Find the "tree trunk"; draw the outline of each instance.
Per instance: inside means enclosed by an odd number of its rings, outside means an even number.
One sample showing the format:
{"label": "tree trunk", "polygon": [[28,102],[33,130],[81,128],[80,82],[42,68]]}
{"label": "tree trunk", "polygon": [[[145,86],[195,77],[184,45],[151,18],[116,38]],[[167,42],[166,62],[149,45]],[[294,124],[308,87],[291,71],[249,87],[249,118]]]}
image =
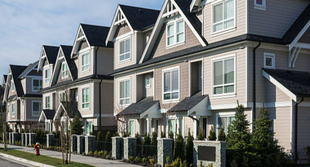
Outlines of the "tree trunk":
{"label": "tree trunk", "polygon": [[7,136],[6,132],[7,134],[6,129],[6,124],[4,121],[3,126],[3,133],[4,147],[4,151],[7,151]]}

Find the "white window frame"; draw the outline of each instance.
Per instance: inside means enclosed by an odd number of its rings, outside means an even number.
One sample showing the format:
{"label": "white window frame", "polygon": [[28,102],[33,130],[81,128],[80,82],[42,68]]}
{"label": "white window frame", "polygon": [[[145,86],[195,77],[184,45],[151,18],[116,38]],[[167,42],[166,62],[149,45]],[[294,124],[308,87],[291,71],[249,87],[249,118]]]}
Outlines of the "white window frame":
{"label": "white window frame", "polygon": [[[264,68],[275,69],[275,54],[274,53],[270,53],[264,52]],[[266,58],[271,58],[272,60],[272,66],[267,66],[266,62]]]}
{"label": "white window frame", "polygon": [[11,86],[12,92],[15,92],[15,84],[13,78],[11,81]]}
{"label": "white window frame", "polygon": [[59,100],[62,101],[66,101],[67,99],[66,91],[60,91],[59,94]]}
{"label": "white window frame", "polygon": [[[82,55],[81,58],[81,64],[82,70],[80,71],[85,72],[86,72],[90,70],[90,52],[88,51],[81,54]],[[83,66],[83,58],[84,56],[88,56],[88,64],[84,64]]]}
{"label": "white window frame", "polygon": [[[64,60],[61,65],[61,67],[62,79],[65,79],[69,77],[69,74],[68,65]],[[63,66],[64,64],[66,69],[64,71]],[[65,74],[67,75],[64,75]]]}
{"label": "white window frame", "polygon": [[52,96],[45,96],[45,109],[51,109],[51,105],[50,107],[51,102],[50,97]]}
{"label": "white window frame", "polygon": [[[119,80],[119,98],[118,102],[120,106],[127,106],[131,104],[131,78],[126,78]],[[129,81],[129,97],[127,97],[121,98],[120,95],[122,90],[120,90],[121,88],[121,82],[127,82],[125,81]],[[129,103],[127,104],[121,104],[120,100],[121,101],[122,100],[129,100]],[[124,93],[125,95],[125,91],[124,89]]]}
{"label": "white window frame", "polygon": [[[33,117],[37,117],[40,116],[41,111],[40,110],[42,107],[42,101],[34,101],[36,100],[32,101],[32,115]],[[39,103],[39,111],[38,115],[34,114],[34,103]]]}
{"label": "white window frame", "polygon": [[[181,18],[179,18],[168,22],[166,28],[166,47],[167,49],[175,47],[181,45],[185,44],[185,40],[186,36],[185,31],[185,26],[186,22]],[[180,23],[178,22],[183,22],[183,29],[184,31],[180,33],[177,33],[177,23]],[[168,36],[168,28],[170,25],[174,25],[174,34],[170,36]],[[177,35],[183,33],[184,35],[184,36],[183,40],[178,42],[177,39]],[[168,38],[173,36],[174,38],[174,43],[169,45],[168,44]]]}
{"label": "white window frame", "polygon": [[[44,81],[45,80],[45,83],[49,83],[50,82],[50,76],[51,76],[50,70],[51,71],[50,68],[48,67],[44,69],[44,75],[45,75]],[[47,78],[47,73],[49,74],[49,77]],[[48,71],[48,72],[47,72]]]}
{"label": "white window frame", "polygon": [[[163,103],[170,103],[179,102],[180,96],[180,67],[178,66],[174,67],[165,69],[162,70],[162,97]],[[168,72],[172,73],[170,72],[174,71],[177,70],[178,72],[178,90],[176,91],[170,91],[170,93],[170,94],[178,92],[178,98],[176,99],[170,99],[166,100],[164,99],[164,95],[165,93],[169,93],[169,92],[164,92],[164,73]],[[169,76],[172,77],[172,75]],[[172,83],[171,81],[170,84]]]}
{"label": "white window frame", "polygon": [[[211,15],[212,19],[211,20],[212,32],[210,33],[215,34],[219,34],[224,32],[229,31],[236,29],[236,0],[234,0],[234,18],[233,16],[234,22],[234,26],[233,26],[229,28],[224,29],[224,26],[223,29],[218,31],[214,31],[214,25],[219,23],[222,22],[223,22],[224,25],[224,22],[228,20],[232,20],[232,18],[224,20],[224,17],[222,21],[215,23],[214,22],[214,6],[218,5],[222,3],[224,7],[224,2],[228,0],[223,0],[219,2],[212,3]],[[223,18],[224,16],[224,12],[225,12],[223,8]]]}
{"label": "white window frame", "polygon": [[[88,86],[86,87],[84,87],[80,90],[83,90],[81,92],[82,96],[80,97],[82,97],[81,104],[82,105],[81,108],[85,110],[86,109],[90,109],[90,87]],[[87,88],[89,93],[88,98],[88,102],[85,102],[83,101],[84,97],[84,93],[83,95],[84,90],[86,90]],[[88,107],[83,107],[83,105],[85,105],[88,104]]]}
{"label": "white window frame", "polygon": [[[15,104],[17,103],[14,102],[12,103],[11,104],[12,107],[10,108],[12,108],[11,115],[13,117],[17,116],[15,115],[16,113],[16,108]],[[14,107],[13,108],[13,106],[14,106]]]}
{"label": "white window frame", "polygon": [[257,5],[257,0],[254,0],[254,9],[262,10],[266,10],[266,0],[262,0],[262,5],[258,4]]}
{"label": "white window frame", "polygon": [[[151,76],[150,75],[146,75],[145,78],[145,86],[146,88],[150,88],[151,86]],[[149,82],[149,83],[146,82],[150,81]]]}
{"label": "white window frame", "polygon": [[[43,83],[42,79],[32,78],[32,91],[35,92],[39,92],[42,88],[43,87]],[[39,81],[39,86],[37,88],[40,90],[35,90],[34,87],[35,89],[34,82],[35,80]],[[40,84],[41,81],[41,86]]]}
{"label": "white window frame", "polygon": [[222,112],[224,113],[216,113],[216,127],[213,127],[213,128],[216,132],[216,137],[218,137],[219,132],[220,128],[218,122],[219,124],[218,119],[220,117],[235,117],[235,112],[224,112],[226,113]]}
{"label": "white window frame", "polygon": [[[235,96],[237,91],[236,90],[236,59],[236,54],[231,54],[229,55],[217,58],[211,60],[212,63],[211,68],[212,75],[211,82],[212,88],[211,86],[212,93],[212,97],[220,97]],[[234,60],[234,83],[224,84],[218,85],[214,85],[214,63],[220,61],[224,62],[225,61],[223,60],[231,59],[233,58]],[[214,94],[214,87],[224,86],[228,86],[229,85],[234,85],[234,92],[230,93],[224,93],[224,92],[221,94]],[[223,64],[223,73],[224,71],[224,63]],[[224,78],[223,78],[223,82],[224,82]],[[222,76],[224,77],[224,75]]]}
{"label": "white window frame", "polygon": [[128,124],[128,132],[129,134],[130,127],[130,123],[133,122],[134,131],[132,135],[130,133],[130,137],[134,137],[136,132],[136,126],[135,128],[136,124],[135,126],[135,120],[133,119],[129,119]]}
{"label": "white window frame", "polygon": [[[131,37],[129,37],[119,40],[118,45],[119,43],[119,55],[118,60],[119,62],[123,62],[130,61],[131,59],[131,49],[132,51],[131,44]],[[121,43],[123,42],[125,43],[128,39],[129,41],[129,52],[128,52],[121,53]],[[121,56],[128,54],[129,53],[129,58],[124,58],[123,60],[119,59],[122,57]],[[125,49],[125,44],[124,46],[124,51]]]}

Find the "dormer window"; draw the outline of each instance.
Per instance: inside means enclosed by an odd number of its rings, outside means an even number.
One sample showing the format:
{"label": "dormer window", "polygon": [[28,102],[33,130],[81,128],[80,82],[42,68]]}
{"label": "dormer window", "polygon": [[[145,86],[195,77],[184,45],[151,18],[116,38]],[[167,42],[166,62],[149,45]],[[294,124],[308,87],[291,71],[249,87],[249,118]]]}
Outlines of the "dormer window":
{"label": "dormer window", "polygon": [[89,62],[89,53],[85,53],[87,54],[83,54],[82,57],[82,72],[87,71],[88,71],[90,67]]}
{"label": "dormer window", "polygon": [[183,43],[185,40],[185,25],[183,20],[176,20],[178,21],[173,21],[169,23],[168,22],[167,29],[166,41],[167,45],[165,46],[169,47],[178,44]]}
{"label": "dormer window", "polygon": [[119,60],[122,61],[130,59],[130,51],[131,53],[130,44],[130,38],[120,41],[119,45],[120,49],[120,56]]}
{"label": "dormer window", "polygon": [[68,78],[68,74],[69,76],[68,71],[68,67],[65,61],[64,63],[63,61],[61,69],[62,71],[62,79],[67,78]]}
{"label": "dormer window", "polygon": [[225,0],[221,2],[214,4],[212,8],[213,10],[213,33],[215,33],[230,29],[235,27],[235,1],[233,0]]}
{"label": "dormer window", "polygon": [[42,80],[37,79],[33,79],[32,86],[33,93],[34,92],[36,92],[41,90],[42,88]]}
{"label": "dormer window", "polygon": [[256,9],[265,10],[266,8],[266,0],[254,0],[254,8]]}
{"label": "dormer window", "polygon": [[11,84],[12,92],[15,92],[15,85],[13,80],[12,79]]}
{"label": "dormer window", "polygon": [[49,68],[45,70],[45,83],[49,83],[50,81],[50,68]]}

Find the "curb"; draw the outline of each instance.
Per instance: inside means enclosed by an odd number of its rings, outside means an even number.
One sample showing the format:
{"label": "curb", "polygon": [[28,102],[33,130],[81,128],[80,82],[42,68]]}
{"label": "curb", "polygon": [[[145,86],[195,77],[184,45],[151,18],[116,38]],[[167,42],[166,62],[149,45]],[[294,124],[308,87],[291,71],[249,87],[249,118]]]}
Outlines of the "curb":
{"label": "curb", "polygon": [[44,164],[32,161],[17,157],[2,153],[0,153],[0,156],[14,160],[20,162],[33,166],[42,167],[55,167],[53,166]]}

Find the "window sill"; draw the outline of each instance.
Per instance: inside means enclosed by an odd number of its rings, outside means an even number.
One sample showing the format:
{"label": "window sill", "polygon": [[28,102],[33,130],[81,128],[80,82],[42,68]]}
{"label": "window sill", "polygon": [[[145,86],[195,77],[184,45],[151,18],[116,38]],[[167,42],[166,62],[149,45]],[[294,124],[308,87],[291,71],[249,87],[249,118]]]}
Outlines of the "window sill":
{"label": "window sill", "polygon": [[167,44],[166,49],[169,49],[180,46],[185,44],[185,41],[178,43],[168,46]]}
{"label": "window sill", "polygon": [[262,6],[255,5],[254,8],[254,9],[266,11],[266,7]]}
{"label": "window sill", "polygon": [[224,94],[216,95],[212,94],[212,99],[217,99],[226,98],[230,98],[235,97],[238,95],[235,93],[231,93],[229,94]]}
{"label": "window sill", "polygon": [[148,89],[151,88],[151,85],[147,85],[147,86],[144,87]]}
{"label": "window sill", "polygon": [[177,103],[180,102],[179,99],[175,99],[173,100],[163,100],[162,103],[165,104]]}
{"label": "window sill", "polygon": [[119,64],[120,63],[123,64],[121,63],[126,63],[131,61],[131,58],[123,60],[119,60]]}
{"label": "window sill", "polygon": [[231,27],[233,28],[230,28],[223,30],[215,32],[212,32],[212,37],[218,36],[221,35],[235,31],[237,28],[235,27]]}
{"label": "window sill", "polygon": [[269,69],[275,69],[275,67],[272,67],[264,66],[264,68]]}
{"label": "window sill", "polygon": [[81,71],[81,73],[85,73],[90,71],[90,69],[86,69],[88,70]]}

